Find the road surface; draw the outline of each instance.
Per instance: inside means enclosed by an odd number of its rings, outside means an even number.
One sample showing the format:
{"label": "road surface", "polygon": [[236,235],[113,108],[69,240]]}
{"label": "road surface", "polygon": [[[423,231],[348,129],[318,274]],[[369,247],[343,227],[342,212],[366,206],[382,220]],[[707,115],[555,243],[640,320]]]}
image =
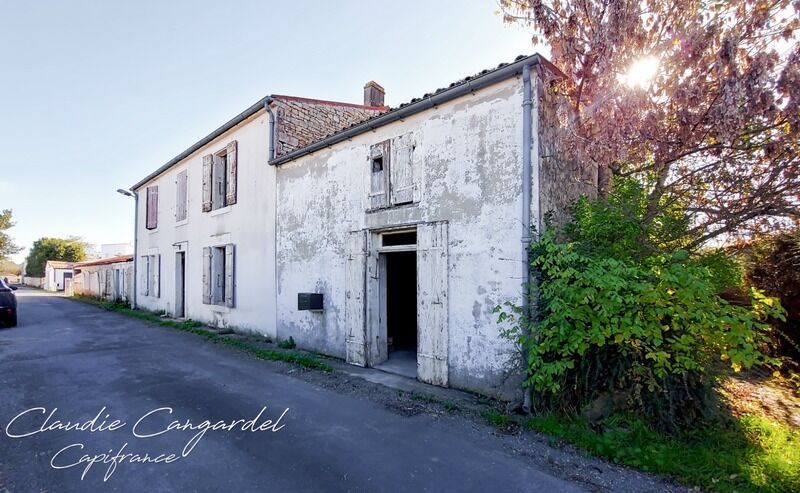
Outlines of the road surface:
{"label": "road surface", "polygon": [[[582,491],[581,486],[553,476],[510,451],[491,435],[471,432],[462,420],[440,420],[427,414],[404,416],[373,402],[327,390],[284,373],[274,372],[269,364],[227,347],[208,343],[201,337],[164,327],[158,327],[92,306],[33,290],[19,290],[19,327],[0,331],[0,492],[6,491],[265,491],[288,492],[327,491],[452,491],[553,492]],[[228,428],[202,432],[205,420]],[[83,429],[63,429],[71,424]]]}

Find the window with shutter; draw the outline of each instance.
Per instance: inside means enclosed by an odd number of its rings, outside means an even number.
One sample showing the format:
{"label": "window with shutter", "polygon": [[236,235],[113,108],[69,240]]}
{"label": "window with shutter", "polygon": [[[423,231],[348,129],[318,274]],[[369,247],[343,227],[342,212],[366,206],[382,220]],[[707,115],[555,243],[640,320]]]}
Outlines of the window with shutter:
{"label": "window with shutter", "polygon": [[203,286],[203,304],[223,305],[229,307],[235,307],[235,249],[233,243],[219,246],[207,247],[203,248],[203,274],[202,278]]}
{"label": "window with shutter", "polygon": [[186,169],[177,174],[176,189],[176,222],[185,221],[188,216],[188,173]]}
{"label": "window with shutter", "polygon": [[238,174],[238,146],[237,141],[232,141],[222,150],[214,154],[209,154],[203,157],[203,211],[208,212],[235,204],[237,200]]}
{"label": "window with shutter", "polygon": [[226,169],[226,160],[225,156],[214,155],[213,159],[212,174],[212,209],[214,210],[225,207],[227,174]]}
{"label": "window with shutter", "polygon": [[212,247],[211,256],[211,303],[217,305],[223,304],[225,300],[225,281],[226,277],[225,270],[225,246]]}
{"label": "window with shutter", "polygon": [[158,209],[158,186],[151,186],[147,188],[146,213],[146,229],[157,229]]}
{"label": "window with shutter", "polygon": [[389,204],[389,180],[391,164],[390,161],[390,141],[387,140],[374,145],[370,148],[369,165],[370,178],[369,209],[375,209],[385,207]]}

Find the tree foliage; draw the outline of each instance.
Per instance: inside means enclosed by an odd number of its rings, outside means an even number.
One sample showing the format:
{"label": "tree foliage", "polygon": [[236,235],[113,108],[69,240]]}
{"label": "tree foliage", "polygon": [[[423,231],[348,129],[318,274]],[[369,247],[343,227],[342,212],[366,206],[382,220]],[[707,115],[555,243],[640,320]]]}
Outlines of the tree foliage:
{"label": "tree foliage", "polygon": [[43,277],[44,273],[45,265],[48,260],[56,260],[74,262],[82,261],[86,259],[86,244],[78,238],[73,237],[65,239],[53,238],[47,238],[46,237],[35,241],[30,251],[26,261],[26,271],[25,275],[32,277]]}
{"label": "tree foliage", "polygon": [[20,275],[21,271],[21,267],[17,264],[9,260],[0,260],[0,274]]}
{"label": "tree foliage", "polygon": [[516,305],[497,309],[500,323],[507,324],[505,334],[520,343],[527,357],[528,377],[526,383],[539,394],[539,402],[560,409],[578,410],[600,396],[620,394],[625,406],[645,415],[653,424],[673,433],[702,418],[709,411],[705,397],[710,372],[718,361],[725,361],[735,371],[767,362],[777,363],[762,352],[770,328],[765,319],[784,317],[779,302],[753,288],[749,307],[733,305],[715,293],[736,281],[739,273],[734,262],[718,252],[689,253],[681,245],[692,241],[685,233],[691,227],[690,215],[676,207],[647,222],[647,191],[637,181],[617,179],[610,196],[593,201],[582,199],[574,206],[572,221],[560,232],[548,228],[531,247],[533,269],[538,275],[534,301],[537,307],[535,317],[528,317]]}
{"label": "tree foliage", "polygon": [[12,220],[12,210],[6,209],[0,213],[0,260],[7,260],[9,256],[19,252],[21,248],[15,245],[10,236],[5,232],[9,229],[14,226],[14,222]]}
{"label": "tree foliage", "polygon": [[786,320],[776,324],[780,338],[776,338],[782,354],[792,356],[800,362],[800,229],[764,237],[738,245],[733,249],[743,261],[747,283],[762,290],[769,295],[780,299],[787,312]]}
{"label": "tree foliage", "polygon": [[[613,0],[499,0],[506,21],[531,25],[534,43],[544,43],[550,47],[552,60],[567,76],[553,84],[554,90],[566,96],[559,111],[572,145],[601,169],[601,189],[607,193],[611,176],[635,176],[648,184],[646,223],[660,217],[660,209],[677,201],[687,202],[688,211],[695,213],[687,247],[694,249],[723,234],[761,231],[791,224],[800,218],[800,51],[798,40],[800,1],[703,0],[626,2]],[[657,67],[650,80],[641,79],[644,59]]]}

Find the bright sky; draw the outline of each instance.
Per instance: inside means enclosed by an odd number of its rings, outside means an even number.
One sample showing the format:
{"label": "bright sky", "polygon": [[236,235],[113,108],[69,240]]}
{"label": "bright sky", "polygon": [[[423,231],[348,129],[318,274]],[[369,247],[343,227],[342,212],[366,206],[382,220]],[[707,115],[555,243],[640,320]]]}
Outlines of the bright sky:
{"label": "bright sky", "polygon": [[291,2],[150,0],[108,2],[103,0],[29,1],[0,0],[0,147],[6,151],[0,158],[0,209],[12,208],[17,225],[8,232],[26,250],[13,258],[20,261],[36,238],[78,236],[93,244],[133,241],[133,203],[114,190],[128,187],[267,94],[284,94],[361,103],[363,83],[374,79],[387,89],[387,103],[392,106],[533,50],[528,33],[521,27],[503,25],[494,0],[427,0],[295,1]]}

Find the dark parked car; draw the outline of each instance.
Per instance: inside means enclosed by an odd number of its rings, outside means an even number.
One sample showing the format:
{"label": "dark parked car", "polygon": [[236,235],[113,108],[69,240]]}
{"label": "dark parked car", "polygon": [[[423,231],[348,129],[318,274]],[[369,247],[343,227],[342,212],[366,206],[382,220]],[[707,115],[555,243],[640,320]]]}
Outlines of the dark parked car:
{"label": "dark parked car", "polygon": [[6,281],[0,278],[0,322],[9,327],[15,327],[17,324],[17,301],[14,292],[17,288],[6,283]]}

